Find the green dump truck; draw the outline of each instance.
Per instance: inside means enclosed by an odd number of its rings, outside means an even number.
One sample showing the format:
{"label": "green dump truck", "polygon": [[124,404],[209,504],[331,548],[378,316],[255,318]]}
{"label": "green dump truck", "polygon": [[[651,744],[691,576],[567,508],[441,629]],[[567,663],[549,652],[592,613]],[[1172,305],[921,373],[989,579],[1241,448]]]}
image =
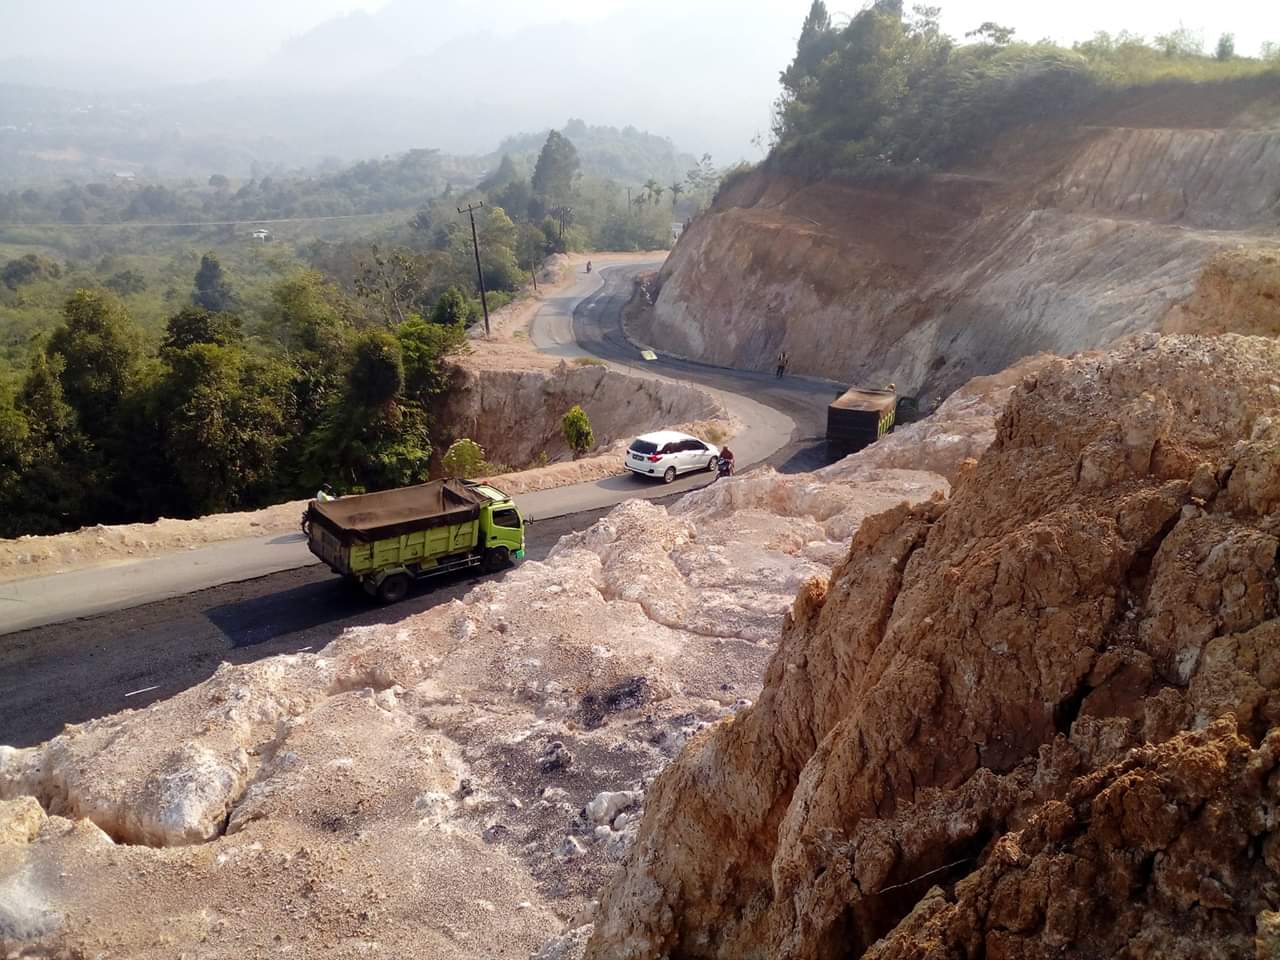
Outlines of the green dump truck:
{"label": "green dump truck", "polygon": [[412,581],[473,567],[495,572],[524,556],[524,520],[508,495],[489,485],[449,479],[383,492],[310,502],[304,520],[310,550],[336,573],[360,583],[370,595],[390,604],[407,596]]}
{"label": "green dump truck", "polygon": [[829,455],[834,458],[843,458],[866,447],[892,431],[896,421],[897,397],[895,389],[869,389],[853,387],[829,404],[826,436]]}

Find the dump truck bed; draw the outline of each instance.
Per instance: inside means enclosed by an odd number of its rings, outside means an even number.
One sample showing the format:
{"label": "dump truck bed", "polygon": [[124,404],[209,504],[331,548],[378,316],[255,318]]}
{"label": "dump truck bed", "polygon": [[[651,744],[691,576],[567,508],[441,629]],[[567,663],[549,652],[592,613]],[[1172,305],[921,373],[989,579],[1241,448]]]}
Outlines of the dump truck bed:
{"label": "dump truck bed", "polygon": [[842,456],[864,448],[892,430],[895,422],[897,400],[896,391],[868,389],[855,387],[848,390],[828,406],[827,439],[833,453]]}
{"label": "dump truck bed", "polygon": [[311,522],[322,527],[343,545],[363,544],[423,531],[436,527],[461,525],[477,520],[482,506],[490,499],[460,480],[448,479],[384,492],[344,497],[335,500],[313,502],[308,509]]}

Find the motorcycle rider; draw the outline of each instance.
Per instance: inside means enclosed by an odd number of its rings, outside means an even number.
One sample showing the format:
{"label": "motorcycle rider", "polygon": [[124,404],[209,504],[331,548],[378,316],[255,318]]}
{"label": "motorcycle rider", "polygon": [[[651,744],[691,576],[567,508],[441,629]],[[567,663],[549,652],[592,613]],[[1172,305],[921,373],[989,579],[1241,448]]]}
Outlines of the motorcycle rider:
{"label": "motorcycle rider", "polygon": [[735,459],[733,452],[726,445],[720,451],[717,467],[717,477],[727,477],[732,475],[734,471]]}

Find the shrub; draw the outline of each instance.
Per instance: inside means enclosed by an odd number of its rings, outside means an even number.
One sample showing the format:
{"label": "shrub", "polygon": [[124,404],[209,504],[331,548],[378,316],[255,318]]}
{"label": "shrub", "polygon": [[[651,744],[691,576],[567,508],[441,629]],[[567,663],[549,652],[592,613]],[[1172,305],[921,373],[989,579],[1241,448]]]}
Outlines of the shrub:
{"label": "shrub", "polygon": [[489,472],[489,464],[486,463],[483,448],[472,439],[462,438],[450,445],[443,458],[442,465],[449,477],[467,479]]}
{"label": "shrub", "polygon": [[593,431],[589,418],[581,406],[576,404],[562,417],[562,429],[565,440],[576,458],[590,450],[596,445]]}

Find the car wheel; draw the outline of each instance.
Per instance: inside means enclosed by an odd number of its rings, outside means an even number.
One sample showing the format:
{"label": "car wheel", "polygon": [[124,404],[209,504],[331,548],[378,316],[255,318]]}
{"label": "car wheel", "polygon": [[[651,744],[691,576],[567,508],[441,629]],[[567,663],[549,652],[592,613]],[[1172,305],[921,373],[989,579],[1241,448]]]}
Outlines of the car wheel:
{"label": "car wheel", "polygon": [[486,551],[484,557],[482,566],[485,571],[491,573],[499,571],[510,565],[510,551],[505,547],[497,547]]}
{"label": "car wheel", "polygon": [[718,464],[718,457],[711,457],[708,461],[705,469],[709,472],[715,471]]}
{"label": "car wheel", "polygon": [[676,479],[677,473],[675,466],[672,466],[667,468],[663,475],[663,483],[670,484]]}
{"label": "car wheel", "polygon": [[385,578],[378,587],[378,599],[385,604],[397,603],[407,597],[411,584],[411,579],[408,574],[399,573],[391,575]]}

